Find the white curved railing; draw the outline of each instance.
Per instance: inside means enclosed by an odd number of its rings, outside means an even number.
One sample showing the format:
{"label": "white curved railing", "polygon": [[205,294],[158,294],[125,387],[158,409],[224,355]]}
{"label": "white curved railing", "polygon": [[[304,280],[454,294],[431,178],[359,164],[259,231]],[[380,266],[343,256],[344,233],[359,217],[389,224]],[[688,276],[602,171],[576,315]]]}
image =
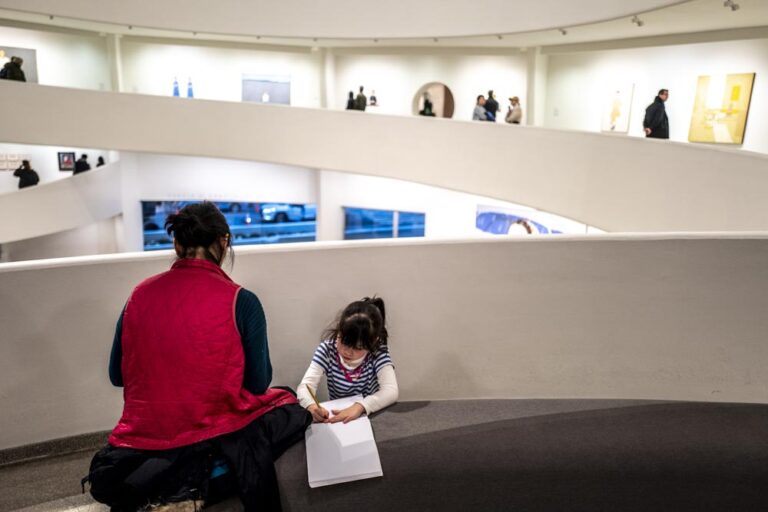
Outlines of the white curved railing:
{"label": "white curved railing", "polygon": [[[768,317],[765,313],[765,291],[768,287],[768,236],[602,236],[481,241],[324,243],[238,249],[233,278],[259,296],[266,310],[275,384],[296,386],[311,358],[321,331],[348,302],[373,293],[386,299],[392,350],[403,400],[459,398],[602,398],[766,402],[768,383]],[[0,449],[70,435],[112,428],[121,410],[121,392],[108,384],[107,365],[116,320],[132,288],[142,279],[170,267],[171,252],[157,254],[87,257],[0,265],[0,433]]]}
{"label": "white curved railing", "polygon": [[122,180],[121,165],[119,161],[71,177],[0,195],[0,217],[5,220],[0,226],[0,243],[4,243],[32,238],[60,232],[96,223],[122,213]]}
{"label": "white curved railing", "polygon": [[472,0],[452,0],[449,8],[441,0],[391,0],[384,2],[369,0],[335,0],[331,2],[306,2],[299,0],[219,0],[214,10],[206,0],[165,0],[159,3],[151,0],[134,0],[128,3],[115,0],[0,0],[0,7],[25,12],[128,26],[217,34],[284,37],[310,39],[314,37],[331,38],[359,38],[369,41],[373,38],[416,38],[506,34],[571,26],[610,20],[680,3],[686,0],[590,0],[540,0],[523,4],[502,0],[486,0],[481,9]]}
{"label": "white curved railing", "polygon": [[[544,210],[613,232],[694,231],[768,231],[768,210],[764,199],[768,193],[768,156],[736,150],[601,134],[412,117],[377,115],[270,105],[245,104],[69,89],[37,85],[0,82],[0,94],[6,100],[0,131],[1,141],[242,159],[358,173],[404,180],[495,198]],[[72,105],[77,105],[78,123],[71,122]]]}

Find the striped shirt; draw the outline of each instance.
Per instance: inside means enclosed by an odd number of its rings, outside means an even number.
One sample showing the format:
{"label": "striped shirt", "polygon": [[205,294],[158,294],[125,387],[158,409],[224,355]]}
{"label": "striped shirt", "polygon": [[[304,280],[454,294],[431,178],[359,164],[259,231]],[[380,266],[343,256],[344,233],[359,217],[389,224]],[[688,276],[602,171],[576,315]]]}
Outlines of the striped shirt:
{"label": "striped shirt", "polygon": [[320,366],[326,374],[330,400],[357,395],[368,396],[376,393],[379,389],[377,374],[386,365],[394,366],[386,346],[381,346],[376,353],[367,355],[361,364],[362,368],[350,382],[342,367],[341,359],[334,340],[326,340],[320,343],[313,356],[312,361]]}

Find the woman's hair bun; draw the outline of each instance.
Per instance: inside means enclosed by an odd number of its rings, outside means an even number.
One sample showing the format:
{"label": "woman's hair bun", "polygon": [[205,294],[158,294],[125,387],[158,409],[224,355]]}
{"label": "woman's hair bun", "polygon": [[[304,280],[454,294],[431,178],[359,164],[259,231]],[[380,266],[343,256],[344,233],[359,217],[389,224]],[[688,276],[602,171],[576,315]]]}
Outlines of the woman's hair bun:
{"label": "woman's hair bun", "polygon": [[203,202],[186,205],[178,212],[168,216],[164,226],[167,233],[185,250],[198,247],[208,248],[221,238],[232,236],[226,219],[219,209],[211,202],[205,201]]}

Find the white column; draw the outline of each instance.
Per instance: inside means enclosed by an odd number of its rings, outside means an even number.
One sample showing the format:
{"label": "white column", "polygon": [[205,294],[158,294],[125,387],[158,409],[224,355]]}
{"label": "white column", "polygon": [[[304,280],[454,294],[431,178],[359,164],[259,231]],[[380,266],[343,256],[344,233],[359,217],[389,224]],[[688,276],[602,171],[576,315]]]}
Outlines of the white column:
{"label": "white column", "polygon": [[113,92],[124,92],[122,66],[121,43],[122,34],[109,34],[107,37],[108,54],[110,67],[111,83]]}
{"label": "white column", "polygon": [[321,77],[321,107],[331,109],[336,108],[335,96],[335,76],[336,72],[335,65],[335,56],[331,48],[324,48],[322,51],[322,61],[323,67]]}
{"label": "white column", "polygon": [[342,199],[343,193],[340,189],[340,184],[339,180],[341,173],[321,170],[317,169],[317,204],[316,241],[324,241],[343,240],[344,236],[344,217]]}
{"label": "white column", "polygon": [[527,95],[525,107],[523,123],[529,125],[542,126],[545,118],[546,98],[548,63],[548,56],[541,53],[541,46],[527,50]]}

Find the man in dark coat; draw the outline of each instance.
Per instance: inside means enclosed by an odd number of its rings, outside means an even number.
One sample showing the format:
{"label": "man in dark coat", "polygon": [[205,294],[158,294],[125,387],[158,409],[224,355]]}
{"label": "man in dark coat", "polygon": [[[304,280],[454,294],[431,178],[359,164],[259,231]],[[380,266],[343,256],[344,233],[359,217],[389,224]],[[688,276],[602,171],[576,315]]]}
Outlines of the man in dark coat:
{"label": "man in dark coat", "polygon": [[0,78],[17,81],[26,82],[25,74],[21,67],[23,63],[23,58],[13,56],[10,61],[6,63],[0,73]]}
{"label": "man in dark coat", "polygon": [[359,86],[359,92],[355,100],[355,110],[365,111],[367,104],[367,98],[364,94],[364,86]]}
{"label": "man in dark coat", "polygon": [[19,185],[19,189],[25,188],[39,184],[39,177],[37,173],[32,169],[28,160],[23,160],[22,164],[19,168],[14,171],[14,176],[20,178]]}
{"label": "man in dark coat", "polygon": [[486,101],[485,106],[486,112],[492,114],[492,118],[488,118],[489,121],[495,121],[497,112],[499,111],[499,104],[495,98],[493,90],[488,90],[488,97]]}
{"label": "man in dark coat", "polygon": [[669,139],[669,123],[665,108],[665,103],[669,97],[669,93],[667,89],[661,89],[658,94],[653,103],[647,107],[643,124],[646,137],[650,138]]}
{"label": "man in dark coat", "polygon": [[73,174],[76,174],[87,171],[91,169],[91,167],[87,160],[87,154],[82,154],[80,159],[75,162],[75,168]]}

